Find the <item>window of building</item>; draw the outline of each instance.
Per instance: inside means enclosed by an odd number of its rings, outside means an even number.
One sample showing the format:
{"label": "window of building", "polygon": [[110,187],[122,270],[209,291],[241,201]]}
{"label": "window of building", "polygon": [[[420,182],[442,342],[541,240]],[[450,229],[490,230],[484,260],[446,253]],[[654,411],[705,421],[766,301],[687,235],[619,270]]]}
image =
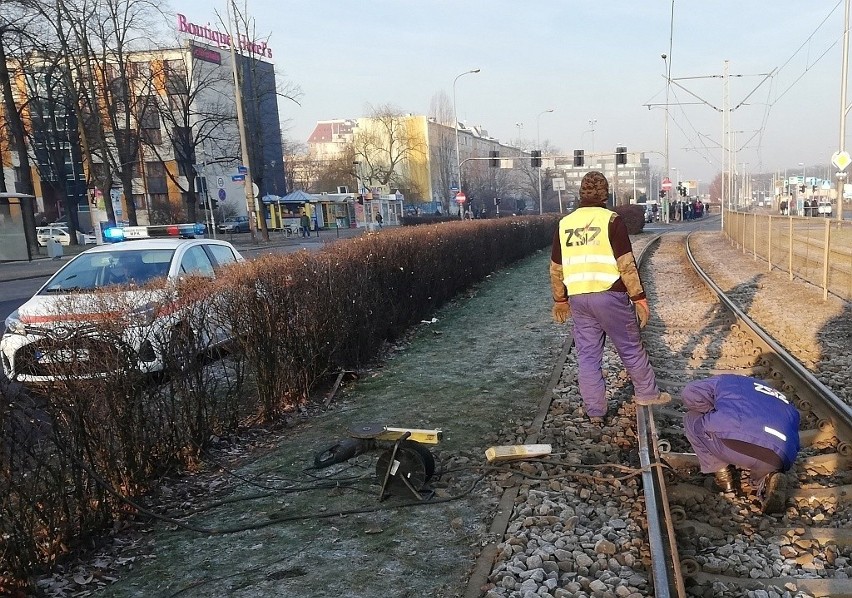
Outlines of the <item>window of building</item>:
{"label": "window of building", "polygon": [[152,194],[152,202],[154,195],[163,194],[167,195],[168,191],[167,182],[167,174],[165,166],[162,162],[157,161],[145,162],[146,188],[148,193]]}
{"label": "window of building", "polygon": [[141,129],[141,138],[143,142],[149,145],[162,145],[162,133],[160,129],[149,128]]}
{"label": "window of building", "polygon": [[160,116],[158,108],[156,96],[146,96],[141,103],[139,122],[140,129],[160,129],[161,125]]}
{"label": "window of building", "polygon": [[186,66],[183,60],[165,60],[164,66],[166,81],[166,90],[169,95],[183,94],[187,94],[188,90],[186,70]]}

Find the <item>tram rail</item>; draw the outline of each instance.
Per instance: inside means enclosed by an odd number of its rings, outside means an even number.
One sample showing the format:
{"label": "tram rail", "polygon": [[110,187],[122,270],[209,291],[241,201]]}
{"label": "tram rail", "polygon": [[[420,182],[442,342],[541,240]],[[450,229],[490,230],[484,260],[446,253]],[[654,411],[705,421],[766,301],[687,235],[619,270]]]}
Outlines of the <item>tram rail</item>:
{"label": "tram rail", "polygon": [[[668,486],[662,468],[653,466],[653,455],[680,472],[697,468],[697,460],[693,454],[670,450],[681,439],[665,437],[658,427],[669,427],[678,414],[671,408],[661,409],[665,421],[660,425],[649,408],[637,409],[637,425],[642,463],[647,522],[655,596],[685,596],[684,580],[690,584],[710,585],[715,595],[741,595],[745,592],[770,589],[778,595],[841,596],[852,596],[852,581],[843,574],[829,577],[825,565],[844,557],[852,543],[852,534],[841,528],[848,515],[845,511],[852,496],[852,487],[840,473],[848,469],[852,459],[852,408],[839,397],[746,314],[702,268],[691,251],[692,234],[685,237],[685,255],[690,265],[731,319],[729,357],[732,347],[740,359],[725,359],[723,351],[719,364],[689,368],[689,375],[710,375],[727,371],[761,378],[786,394],[802,413],[801,451],[792,475],[798,479],[786,498],[796,507],[788,509],[785,526],[773,526],[771,518],[741,516],[741,534],[735,534],[738,549],[745,555],[757,555],[760,551],[754,545],[766,541],[779,556],[762,568],[754,567],[745,575],[730,575],[738,569],[712,553],[737,556],[740,552],[714,551],[726,538],[718,538],[716,545],[707,540],[687,539],[690,530],[703,529],[707,522],[690,523],[694,513],[681,504],[670,504],[666,499]],[[659,342],[666,327],[665,323],[646,332],[646,342]],[[664,546],[666,538],[679,538],[669,552],[654,547]],[[816,564],[810,548],[821,551],[827,561]],[[788,570],[794,574],[762,576],[767,569],[782,572]],[[672,390],[682,385],[667,381]],[[675,494],[688,494],[681,487]],[[653,471],[661,474],[652,480]]]}

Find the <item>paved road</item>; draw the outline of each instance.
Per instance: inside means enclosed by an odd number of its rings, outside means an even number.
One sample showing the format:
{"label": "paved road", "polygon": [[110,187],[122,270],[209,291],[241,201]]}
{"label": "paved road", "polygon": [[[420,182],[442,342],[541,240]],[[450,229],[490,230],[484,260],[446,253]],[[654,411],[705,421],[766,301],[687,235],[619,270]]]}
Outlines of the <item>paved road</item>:
{"label": "paved road", "polygon": [[[4,319],[33,295],[60,267],[66,263],[80,251],[75,248],[66,248],[66,256],[57,260],[44,258],[36,259],[31,262],[10,262],[0,263],[0,318]],[[231,242],[245,258],[252,258],[267,252],[286,253],[297,251],[301,249],[316,250],[326,244],[341,238],[350,238],[365,233],[363,229],[346,229],[340,231],[339,235],[334,231],[323,231],[319,237],[313,236],[309,238],[295,237],[286,238],[275,232],[270,233],[270,243],[252,243],[249,234],[219,235],[219,239]]]}

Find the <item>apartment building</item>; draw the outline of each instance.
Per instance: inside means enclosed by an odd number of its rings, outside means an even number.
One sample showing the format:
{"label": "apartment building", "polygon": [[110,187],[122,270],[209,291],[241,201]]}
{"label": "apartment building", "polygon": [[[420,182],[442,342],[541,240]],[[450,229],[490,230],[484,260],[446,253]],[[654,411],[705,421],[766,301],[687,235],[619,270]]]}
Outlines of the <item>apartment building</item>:
{"label": "apartment building", "polygon": [[430,204],[429,210],[441,207],[457,213],[457,206],[453,199],[459,188],[458,170],[461,163],[461,186],[467,195],[483,204],[512,187],[512,168],[491,168],[490,160],[494,151],[504,160],[502,166],[513,166],[504,159],[525,155],[524,163],[528,164],[528,154],[517,148],[504,144],[489,135],[484,128],[459,122],[458,128],[424,115],[388,113],[359,118],[318,121],[308,140],[309,158],[318,161],[351,160],[357,181],[356,186],[369,193],[387,194],[399,191],[405,196],[407,204]]}
{"label": "apartment building", "polygon": [[[195,211],[197,221],[205,221],[204,210],[223,203],[230,213],[246,214],[245,169],[250,170],[259,195],[286,195],[274,65],[249,54],[236,54],[245,116],[246,137],[251,140],[248,165],[242,164],[237,123],[233,70],[230,50],[193,39],[189,36],[180,47],[128,53],[124,58],[126,77],[122,77],[117,64],[108,63],[91,75],[98,84],[99,110],[104,127],[103,144],[92,149],[94,136],[77,122],[80,100],[69,96],[66,76],[60,63],[35,60],[14,64],[16,104],[29,107],[23,111],[38,211],[49,221],[68,218],[65,195],[77,209],[81,229],[88,230],[107,220],[106,202],[111,202],[117,221],[125,221],[132,205],[139,224],[174,222]],[[15,190],[15,181],[20,179],[18,156],[5,130],[0,129],[0,161],[7,188]],[[122,177],[122,166],[130,163],[132,185],[129,198]],[[107,190],[103,180],[113,183]],[[83,152],[86,142],[92,151]]]}

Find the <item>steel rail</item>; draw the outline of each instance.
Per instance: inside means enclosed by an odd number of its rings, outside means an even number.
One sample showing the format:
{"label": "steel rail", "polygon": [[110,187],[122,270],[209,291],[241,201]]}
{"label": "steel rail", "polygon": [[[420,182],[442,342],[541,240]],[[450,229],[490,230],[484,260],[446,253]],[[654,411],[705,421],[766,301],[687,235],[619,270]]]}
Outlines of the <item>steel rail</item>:
{"label": "steel rail", "polygon": [[689,233],[686,238],[685,243],[686,254],[696,273],[702,278],[705,283],[717,296],[720,302],[727,308],[772,350],[775,355],[807,388],[811,393],[822,399],[831,412],[828,416],[837,431],[843,430],[846,437],[852,437],[852,408],[820,381],[807,369],[792,356],[757,324],[748,317],[704,271],[699,265],[692,252],[690,242],[693,233]]}
{"label": "steel rail", "polygon": [[[679,566],[675,565],[679,560],[674,527],[669,507],[657,441],[658,436],[651,406],[637,406],[636,413],[640,463],[642,470],[642,484],[645,501],[648,540],[650,549],[652,578],[655,597],[662,598],[681,597],[686,596],[684,581]],[[637,267],[641,266],[647,250],[660,240],[660,234],[650,240],[636,257]]]}

